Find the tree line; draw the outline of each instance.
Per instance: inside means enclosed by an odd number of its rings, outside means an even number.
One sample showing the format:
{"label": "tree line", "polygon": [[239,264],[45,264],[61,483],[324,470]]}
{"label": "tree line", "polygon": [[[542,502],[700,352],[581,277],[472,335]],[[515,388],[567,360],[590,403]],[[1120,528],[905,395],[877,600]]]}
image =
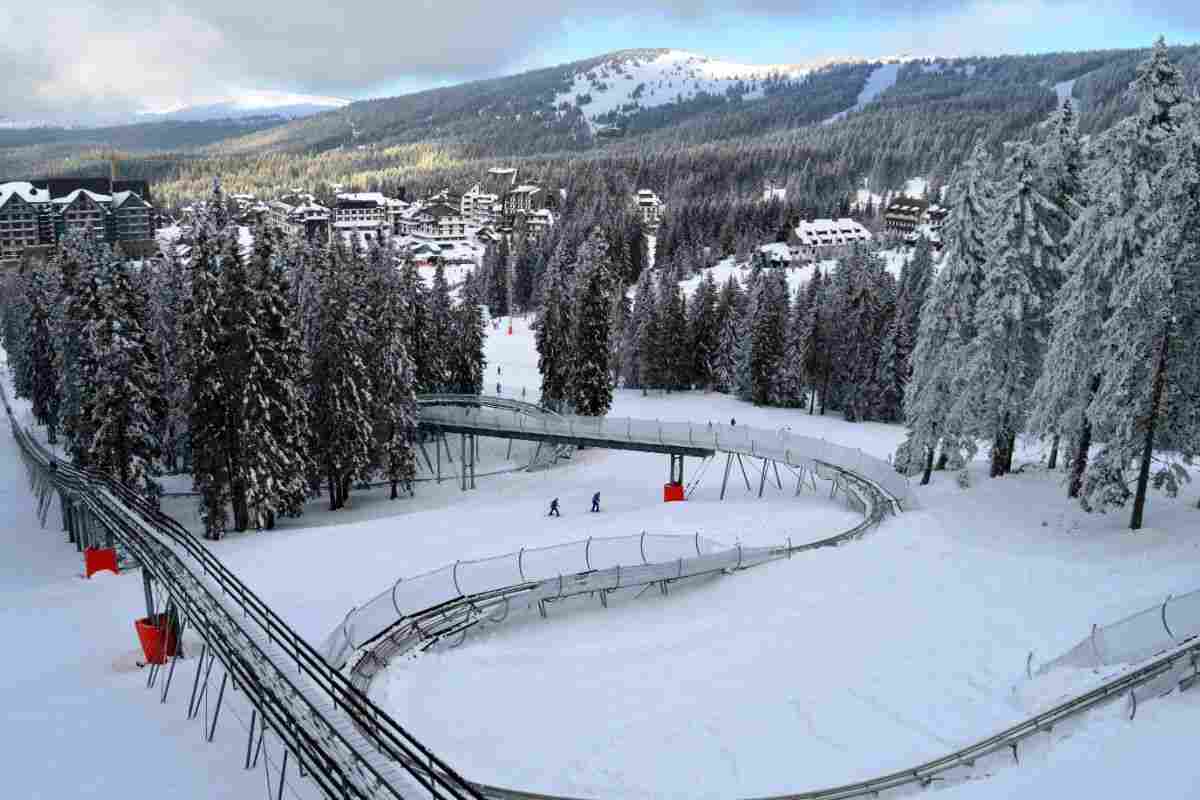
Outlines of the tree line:
{"label": "tree line", "polygon": [[61,439],[73,463],[101,470],[158,500],[159,476],[181,470],[192,474],[207,537],[218,539],[228,530],[270,529],[279,517],[300,515],[308,498],[327,493],[331,510],[343,507],[353,487],[375,479],[390,484],[391,498],[411,492],[416,470],[417,393],[479,393],[482,389],[484,325],[479,284],[468,280],[455,303],[440,264],[428,286],[412,262],[398,264],[393,253],[377,242],[365,249],[355,242],[318,248],[266,226],[255,229],[249,242],[230,219],[219,183],[201,213],[193,243],[184,254],[170,246],[155,260],[133,261],[88,236],[70,236],[49,263],[24,270],[4,284],[3,336],[17,396],[30,399],[33,413],[53,445]]}

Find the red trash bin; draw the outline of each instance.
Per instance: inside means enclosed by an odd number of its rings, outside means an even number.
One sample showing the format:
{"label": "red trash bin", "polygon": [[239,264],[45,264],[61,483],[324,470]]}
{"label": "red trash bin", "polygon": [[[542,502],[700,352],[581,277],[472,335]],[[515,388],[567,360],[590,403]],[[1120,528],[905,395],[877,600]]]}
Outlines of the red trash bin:
{"label": "red trash bin", "polygon": [[109,570],[116,574],[119,574],[116,551],[114,548],[86,548],[84,552],[85,564],[85,575],[89,578],[98,571]]}
{"label": "red trash bin", "polygon": [[684,486],[680,483],[668,483],[664,485],[664,502],[676,502],[685,500]]}
{"label": "red trash bin", "polygon": [[147,664],[164,664],[167,657],[172,657],[176,655],[178,647],[176,632],[173,627],[169,625],[166,613],[140,619],[135,621],[135,627]]}

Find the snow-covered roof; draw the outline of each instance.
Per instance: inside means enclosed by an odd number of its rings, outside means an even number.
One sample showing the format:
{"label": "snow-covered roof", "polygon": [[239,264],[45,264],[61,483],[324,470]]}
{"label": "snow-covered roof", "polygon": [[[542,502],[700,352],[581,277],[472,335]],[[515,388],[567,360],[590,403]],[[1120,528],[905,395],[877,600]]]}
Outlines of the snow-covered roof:
{"label": "snow-covered roof", "polygon": [[20,181],[0,183],[0,206],[5,205],[13,194],[30,203],[44,203],[50,200],[48,190],[38,189],[28,182]]}
{"label": "snow-covered roof", "polygon": [[112,206],[114,209],[122,207],[131,198],[135,198],[140,201],[143,199],[135,192],[131,191],[121,191],[113,194],[112,199]]}
{"label": "snow-covered roof", "polygon": [[389,200],[380,192],[360,192],[358,193],[340,193],[336,195],[336,199],[340,201],[353,202],[374,203],[378,205],[386,205]]}
{"label": "snow-covered roof", "polygon": [[795,230],[796,237],[801,245],[816,246],[835,246],[861,241],[870,241],[872,237],[871,233],[855,220],[848,218],[841,218],[836,220],[819,219],[809,222],[801,221]]}
{"label": "snow-covered roof", "polygon": [[511,190],[511,194],[533,194],[541,191],[541,187],[531,184],[523,184]]}
{"label": "snow-covered roof", "polygon": [[81,194],[85,195],[96,203],[107,204],[112,202],[112,196],[95,193],[85,189],[75,189],[66,195],[61,197],[57,197],[53,199],[54,204],[68,205],[74,202]]}

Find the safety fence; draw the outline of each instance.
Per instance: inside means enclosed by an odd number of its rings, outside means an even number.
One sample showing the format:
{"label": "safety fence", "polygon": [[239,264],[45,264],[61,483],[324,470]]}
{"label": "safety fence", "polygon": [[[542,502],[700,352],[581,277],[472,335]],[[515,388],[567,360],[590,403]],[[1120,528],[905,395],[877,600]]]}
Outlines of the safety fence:
{"label": "safety fence", "polygon": [[[1089,635],[1064,654],[1040,666],[1035,673],[1041,675],[1060,667],[1095,668],[1135,663],[1174,647],[1200,634],[1200,589],[1177,597],[1169,596],[1161,603],[1104,626],[1094,625]],[[1032,652],[1029,659],[1031,665],[1033,657]]]}
{"label": "safety fence", "polygon": [[454,404],[449,397],[442,397],[442,405],[427,405],[422,408],[422,423],[503,435],[534,435],[565,441],[591,444],[597,446],[618,446],[622,443],[732,453],[771,460],[797,467],[809,467],[820,462],[876,483],[905,510],[914,509],[917,504],[906,477],[898,473],[891,464],[861,451],[813,437],[796,435],[785,429],[772,430],[740,425],[677,423],[632,418],[535,415],[495,406],[488,398],[461,396]]}

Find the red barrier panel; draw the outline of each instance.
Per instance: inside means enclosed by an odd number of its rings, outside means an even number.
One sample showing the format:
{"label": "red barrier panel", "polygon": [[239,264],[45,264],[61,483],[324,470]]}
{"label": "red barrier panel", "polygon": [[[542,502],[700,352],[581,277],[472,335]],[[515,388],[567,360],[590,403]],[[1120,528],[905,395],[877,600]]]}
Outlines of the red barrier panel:
{"label": "red barrier panel", "polygon": [[164,664],[167,657],[172,657],[176,655],[178,646],[175,629],[171,628],[168,632],[167,614],[159,614],[152,618],[143,618],[135,621],[135,627],[147,664]]}
{"label": "red barrier panel", "polygon": [[116,550],[112,548],[88,548],[84,550],[85,568],[85,574],[89,579],[94,573],[104,570],[109,570],[119,575]]}
{"label": "red barrier panel", "polygon": [[680,483],[668,483],[664,485],[664,502],[676,502],[685,500],[684,486]]}

